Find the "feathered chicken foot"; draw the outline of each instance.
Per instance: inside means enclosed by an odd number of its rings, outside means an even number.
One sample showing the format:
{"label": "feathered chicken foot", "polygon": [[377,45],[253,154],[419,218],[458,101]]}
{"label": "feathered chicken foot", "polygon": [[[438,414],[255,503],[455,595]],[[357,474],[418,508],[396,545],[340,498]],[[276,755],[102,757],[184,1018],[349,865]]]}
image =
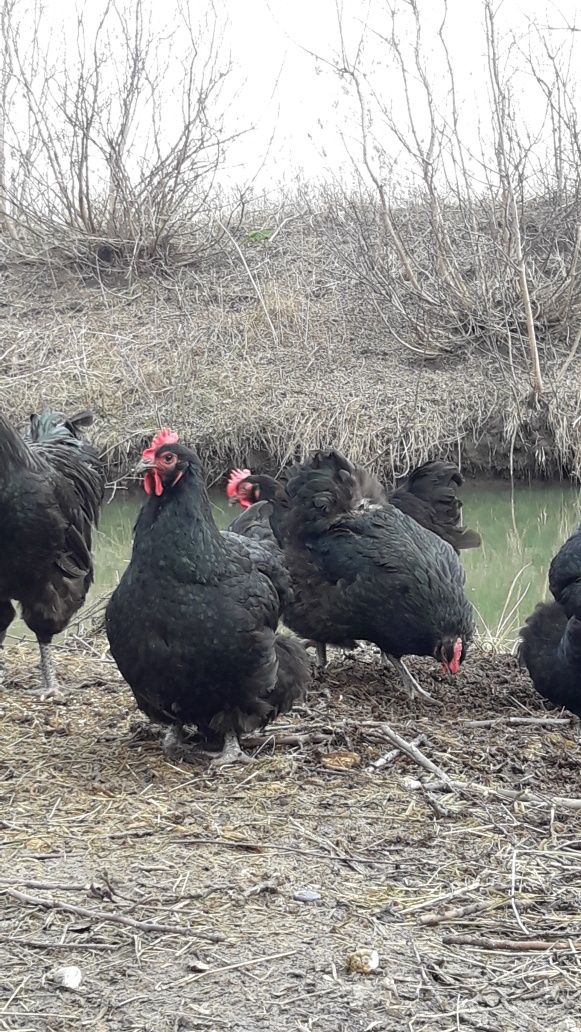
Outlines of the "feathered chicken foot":
{"label": "feathered chicken foot", "polygon": [[195,762],[199,757],[199,752],[191,747],[186,741],[182,725],[170,725],[165,732],[162,741],[162,750],[165,756],[172,761],[179,760],[184,760],[187,762]]}
{"label": "feathered chicken foot", "polygon": [[232,731],[227,731],[224,736],[224,742],[222,750],[219,754],[205,753],[214,757],[210,766],[216,768],[237,763],[248,765],[254,763],[253,759],[249,756],[241,749],[237,735]]}
{"label": "feathered chicken foot", "polygon": [[326,646],[324,642],[318,642],[313,639],[300,639],[302,645],[304,649],[315,648],[317,657],[316,666],[321,670],[325,669],[327,665],[327,657]]}
{"label": "feathered chicken foot", "polygon": [[52,657],[51,646],[47,643],[39,642],[41,675],[43,684],[42,688],[36,691],[43,700],[52,699],[58,703],[63,703],[67,701],[67,697],[60,687]]}
{"label": "feathered chicken foot", "polygon": [[431,701],[436,701],[419,683],[401,660],[387,653],[382,653],[382,661],[388,660],[399,674],[402,681],[403,685],[407,690],[412,701],[414,700],[416,691]]}

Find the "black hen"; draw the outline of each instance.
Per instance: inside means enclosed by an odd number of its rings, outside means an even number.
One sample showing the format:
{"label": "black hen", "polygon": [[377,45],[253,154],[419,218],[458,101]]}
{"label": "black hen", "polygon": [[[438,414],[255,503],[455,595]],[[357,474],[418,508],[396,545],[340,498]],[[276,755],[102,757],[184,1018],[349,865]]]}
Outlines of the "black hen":
{"label": "black hen", "polygon": [[461,523],[462,503],[458,495],[458,489],[463,485],[463,477],[459,470],[453,463],[435,460],[416,468],[388,497],[389,503],[408,515],[421,525],[449,543],[458,552],[463,549],[479,547],[481,543],[481,536],[475,531],[462,527]]}
{"label": "black hen", "polygon": [[15,615],[12,599],[20,604],[24,620],[39,642],[44,695],[54,697],[61,695],[51,658],[50,643],[54,635],[62,631],[82,605],[93,578],[91,542],[104,492],[104,472],[97,454],[81,437],[82,429],[92,422],[92,415],[86,412],[69,418],[50,409],[31,417],[29,430],[24,440],[0,413],[0,523],[3,535],[3,548],[0,560],[0,645],[4,641],[7,630]]}
{"label": "black hen", "polygon": [[390,492],[385,489],[375,477],[362,467],[355,464],[335,450],[319,451],[314,453],[308,463],[287,471],[286,483],[265,475],[254,475],[248,470],[233,470],[228,481],[227,494],[231,501],[236,501],[245,508],[259,500],[268,500],[274,503],[271,524],[276,537],[281,543],[281,529],[284,516],[282,510],[286,505],[286,485],[303,469],[326,469],[340,476],[345,473],[351,474],[351,508],[356,509],[374,508],[391,504],[446,541],[457,551],[481,546],[481,537],[477,532],[461,526],[462,502],[457,491],[465,481],[458,468],[452,463],[439,460],[430,461],[412,471],[400,486]]}
{"label": "black hen", "polygon": [[[286,483],[264,475],[252,475],[249,470],[233,470],[228,481],[227,494],[231,501],[236,501],[245,508],[264,498],[272,502],[271,528],[280,546],[286,549],[284,530],[288,506],[287,487],[299,473],[311,470],[326,471],[343,485],[345,510],[360,511],[377,509],[392,505],[451,545],[457,553],[464,548],[478,547],[481,543],[480,534],[461,526],[462,503],[458,496],[458,488],[464,483],[461,473],[452,463],[436,460],[415,469],[397,490],[388,493],[373,475],[334,449],[316,451],[307,463],[300,467],[291,468],[286,474]],[[310,644],[316,645],[319,664],[324,666],[326,662],[326,645],[324,640],[317,640],[313,628],[309,635]],[[342,648],[353,648],[355,641],[348,639],[340,642]],[[301,584],[294,581],[295,590],[300,593]]]}
{"label": "black hen", "polygon": [[556,601],[548,603],[539,603],[520,631],[519,662],[526,667],[537,691],[555,705],[564,707],[581,717],[581,528],[578,528],[564,544],[552,561],[549,572],[549,587]]}
{"label": "black hen", "polygon": [[136,523],[132,558],[106,609],[106,627],[111,651],[140,708],[153,720],[170,726],[165,747],[181,746],[183,725],[194,724],[204,736],[222,735],[224,747],[216,762],[225,763],[248,759],[240,750],[238,735],[266,725],[303,695],[311,673],[307,656],[299,643],[276,634],[280,611],[289,598],[289,579],[277,548],[263,545],[256,525],[246,527],[248,537],[218,530],[214,521],[200,464],[195,454],[178,443],[176,434],[162,430],[142,456],[146,472],[144,486],[149,495]]}
{"label": "black hen", "polygon": [[[237,502],[246,513],[259,502],[269,502],[268,517],[272,532],[279,546],[283,547],[283,529],[284,519],[287,507],[286,490],[286,482],[264,474],[253,475],[249,469],[233,469],[230,474],[226,489],[226,493],[231,505]],[[247,520],[237,517],[230,526],[230,530],[240,533],[245,532],[241,529],[251,525],[253,518],[252,514]],[[263,510],[263,516],[267,510]]]}
{"label": "black hen", "polygon": [[284,524],[285,556],[295,591],[285,610],[285,621],[298,635],[341,646],[359,639],[375,643],[395,665],[408,687],[419,687],[401,662],[403,655],[434,656],[448,671],[457,672],[474,631],[472,608],[464,592],[464,574],[452,547],[391,505],[354,512],[352,505],[357,488],[350,471],[326,464],[320,468],[306,468],[287,483],[288,511]]}

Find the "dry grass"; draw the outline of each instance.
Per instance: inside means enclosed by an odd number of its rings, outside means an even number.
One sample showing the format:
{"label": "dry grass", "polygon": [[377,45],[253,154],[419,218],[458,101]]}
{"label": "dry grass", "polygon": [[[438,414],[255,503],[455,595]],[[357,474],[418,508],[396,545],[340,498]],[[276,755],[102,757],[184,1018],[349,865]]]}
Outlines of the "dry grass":
{"label": "dry grass", "polygon": [[105,454],[112,477],[125,470],[146,437],[163,422],[177,427],[200,451],[212,479],[221,476],[232,462],[277,469],[296,453],[331,443],[388,475],[437,454],[460,459],[465,468],[550,474],[564,470],[579,473],[581,421],[574,426],[579,407],[576,366],[538,411],[526,407],[527,382],[517,391],[503,365],[478,352],[426,363],[393,340],[372,307],[323,270],[314,286],[307,261],[300,279],[300,265],[265,270],[258,293],[239,268],[210,268],[195,274],[187,270],[168,281],[142,280],[125,287],[112,272],[106,282],[86,281],[60,268],[50,277],[44,268],[10,269],[5,273],[5,303],[0,309],[0,405],[16,420],[23,420],[44,402],[73,410],[90,404],[97,413],[96,437]]}
{"label": "dry grass", "polygon": [[[169,763],[161,756],[157,730],[139,721],[132,697],[95,641],[92,653],[62,651],[58,660],[71,700],[63,709],[30,697],[26,691],[37,684],[36,655],[24,646],[7,649],[8,672],[2,697],[2,916],[0,924],[0,1028],[48,1032],[87,1028],[94,1032],[165,1032],[228,1029],[245,1032],[319,1029],[323,1032],[446,1032],[459,1029],[573,1032],[581,994],[579,951],[581,895],[578,812],[555,797],[581,797],[580,748],[572,722],[545,711],[512,658],[470,658],[452,684],[435,672],[431,690],[444,706],[409,705],[393,681],[365,654],[353,662],[335,663],[308,699],[308,707],[279,722],[272,731],[292,744],[275,746],[268,735],[259,742],[254,767],[210,772],[203,758],[195,767]],[[393,748],[384,731],[385,721],[411,742],[451,777],[472,787],[443,792],[423,769]],[[378,950],[381,966],[375,975],[348,974],[346,957],[359,946]],[[78,965],[84,978],[77,992],[56,988],[48,976],[61,965]],[[294,893],[307,887],[321,898],[301,903]],[[429,683],[433,667],[418,661],[414,669]],[[383,755],[387,762],[368,770]]]}

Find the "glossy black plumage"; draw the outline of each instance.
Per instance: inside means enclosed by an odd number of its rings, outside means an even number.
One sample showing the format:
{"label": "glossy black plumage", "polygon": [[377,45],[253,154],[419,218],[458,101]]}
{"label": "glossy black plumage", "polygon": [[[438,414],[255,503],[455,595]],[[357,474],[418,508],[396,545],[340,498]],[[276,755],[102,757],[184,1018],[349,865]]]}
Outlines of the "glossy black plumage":
{"label": "glossy black plumage", "polygon": [[[421,609],[423,597],[430,599],[434,577],[424,586],[419,575],[413,588],[402,583],[401,569],[405,568],[407,550],[410,564],[412,558],[406,538],[411,532],[393,516],[393,509],[403,512],[418,524],[451,544],[456,552],[462,547],[475,547],[481,543],[478,533],[460,527],[462,504],[457,493],[464,479],[453,463],[434,461],[417,468],[396,491],[389,494],[372,474],[333,449],[315,451],[307,462],[286,471],[285,479],[278,481],[263,475],[250,475],[242,485],[241,497],[248,501],[258,498],[269,499],[272,509],[270,524],[274,536],[282,548],[292,577],[294,602],[283,614],[287,625],[313,643],[317,642],[320,661],[325,662],[325,644],[334,644],[344,648],[353,648],[356,640],[355,625],[344,602],[338,612],[312,568],[313,544],[306,545],[298,535],[297,512],[315,533],[317,522],[324,531],[331,513],[321,501],[328,489],[335,493],[333,512],[351,515],[387,511],[379,536],[371,521],[369,525],[370,540],[375,535],[374,544],[369,548],[381,550],[390,533],[402,549],[399,577],[393,580],[391,588],[392,600],[397,609],[394,593],[400,590],[413,591]],[[294,501],[295,516],[289,521],[289,498],[305,492],[305,477],[313,486],[316,472],[323,492],[315,505],[309,499],[306,512]],[[365,576],[370,577],[371,591],[377,586],[377,575],[370,570],[370,554],[360,557],[361,563],[367,563]],[[428,552],[437,564],[441,552],[448,554],[432,542]],[[453,576],[463,582],[463,574],[456,563]],[[237,519],[251,520],[253,506]],[[358,560],[352,549],[348,552],[352,566]],[[415,636],[411,643],[423,653],[425,643],[418,645]],[[303,487],[298,489],[296,477],[303,477]],[[370,639],[375,641],[380,632],[376,629]],[[453,574],[446,570],[442,583]],[[402,652],[391,653],[398,656],[406,654],[407,644]]]}
{"label": "glossy black plumage", "polygon": [[46,410],[32,417],[29,431],[24,439],[0,413],[0,525],[2,532],[2,551],[0,557],[0,643],[14,615],[11,599],[20,603],[24,620],[42,645],[64,629],[83,602],[93,577],[91,550],[92,531],[97,521],[104,490],[104,472],[96,451],[81,439],[81,430],[93,420],[90,412],[69,418],[57,412]]}
{"label": "glossy black plumage", "polygon": [[536,690],[545,698],[557,706],[563,706],[581,717],[581,528],[578,528],[563,545],[551,563],[549,574],[549,587],[556,601],[548,603],[539,603],[520,631],[519,659],[521,665],[527,668]]}
{"label": "glossy black plumage", "polygon": [[268,500],[273,502],[271,525],[277,540],[282,543],[281,527],[286,503],[286,487],[299,472],[309,469],[326,469],[338,476],[351,474],[351,505],[353,509],[375,508],[390,504],[414,519],[419,524],[448,542],[457,551],[481,546],[481,536],[475,531],[462,526],[461,519],[463,505],[458,493],[465,479],[453,463],[439,460],[430,461],[414,469],[397,488],[389,491],[370,473],[334,449],[316,451],[306,464],[286,470],[285,480],[278,481],[266,475],[250,475],[246,481],[253,487],[252,500]]}
{"label": "glossy black plumage", "polygon": [[457,492],[463,483],[463,476],[454,464],[436,459],[417,468],[388,496],[389,503],[408,515],[425,528],[431,531],[450,544],[457,551],[481,546],[481,539],[478,533],[461,525],[462,503]]}
{"label": "glossy black plumage", "polygon": [[164,484],[163,494],[147,498],[136,523],[131,561],[107,606],[106,627],[112,653],[139,706],[151,719],[164,724],[195,724],[204,735],[239,733],[262,727],[302,696],[310,675],[309,660],[299,643],[276,635],[280,612],[289,595],[289,579],[277,547],[262,543],[252,527],[247,527],[248,536],[219,531],[214,522],[199,460],[190,450],[176,444],[171,450],[178,456],[179,481]]}
{"label": "glossy black plumage", "polygon": [[355,490],[351,473],[326,467],[305,469],[288,483],[288,514],[285,521],[285,556],[294,587],[294,598],[285,609],[285,621],[297,634],[322,642],[341,645],[348,641],[361,639],[373,642],[384,652],[397,658],[406,655],[448,655],[452,644],[461,637],[464,651],[474,632],[472,608],[464,592],[464,574],[452,547],[391,505],[354,512],[351,506]]}

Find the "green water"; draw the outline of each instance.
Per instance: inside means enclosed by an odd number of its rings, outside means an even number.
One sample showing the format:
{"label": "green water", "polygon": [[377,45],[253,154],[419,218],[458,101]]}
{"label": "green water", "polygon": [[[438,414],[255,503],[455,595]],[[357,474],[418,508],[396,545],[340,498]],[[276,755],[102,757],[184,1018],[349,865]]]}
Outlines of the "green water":
{"label": "green water", "polygon": [[[571,485],[536,483],[530,486],[516,486],[512,495],[509,483],[503,482],[468,482],[463,489],[465,524],[481,532],[483,543],[481,549],[464,552],[462,558],[467,572],[467,589],[480,617],[481,633],[485,639],[501,640],[507,648],[513,644],[519,627],[536,602],[545,596],[548,564],[560,545],[581,518],[581,492]],[[95,538],[95,581],[86,606],[116,585],[130,555],[133,524],[142,501],[142,493],[117,492],[113,500],[104,506],[99,529]],[[220,527],[226,527],[237,511],[226,506],[223,491],[215,490],[210,493],[215,517]],[[20,622],[11,627],[12,634],[21,634],[24,629]]]}
{"label": "green water", "polygon": [[469,595],[479,614],[481,633],[485,641],[490,636],[493,640],[500,638],[508,646],[517,638],[519,627],[537,602],[547,596],[547,577],[550,561],[562,543],[581,520],[581,491],[570,484],[537,482],[530,485],[517,485],[512,493],[508,482],[469,482],[463,489],[465,523],[481,532],[482,548],[462,553]]}

